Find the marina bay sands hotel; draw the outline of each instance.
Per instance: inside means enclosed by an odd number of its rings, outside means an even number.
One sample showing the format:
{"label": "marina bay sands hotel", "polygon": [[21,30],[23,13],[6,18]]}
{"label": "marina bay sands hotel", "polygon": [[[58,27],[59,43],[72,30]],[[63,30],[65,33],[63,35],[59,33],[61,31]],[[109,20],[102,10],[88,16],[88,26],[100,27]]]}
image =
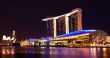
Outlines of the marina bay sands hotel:
{"label": "marina bay sands hotel", "polygon": [[98,43],[101,41],[103,41],[104,38],[103,35],[99,35],[102,34],[106,34],[104,32],[95,30],[83,30],[82,27],[82,9],[81,8],[77,8],[68,13],[61,15],[53,17],[49,17],[49,18],[42,19],[42,21],[45,21],[43,22],[47,24],[45,24],[47,27],[47,31],[46,35],[52,38],[43,38],[43,40],[47,40],[50,41],[51,44],[54,44],[60,42],[64,44],[67,43],[65,44],[71,43],[82,42],[87,44],[90,43],[95,43],[93,42]]}
{"label": "marina bay sands hotel", "polygon": [[79,8],[76,9],[69,13],[62,15],[54,17],[53,17],[42,19],[43,22],[44,20],[47,24],[45,25],[47,25],[47,29],[50,33],[48,34],[55,37],[62,34],[67,34],[71,32],[71,31],[82,30],[82,10]]}

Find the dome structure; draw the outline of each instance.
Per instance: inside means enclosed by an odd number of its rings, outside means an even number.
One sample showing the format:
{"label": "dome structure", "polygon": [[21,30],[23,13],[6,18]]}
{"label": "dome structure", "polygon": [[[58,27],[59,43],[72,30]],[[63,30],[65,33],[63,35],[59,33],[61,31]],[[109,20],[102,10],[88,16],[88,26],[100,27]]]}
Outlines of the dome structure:
{"label": "dome structure", "polygon": [[105,32],[101,30],[96,30],[95,32],[91,33],[91,35],[96,37],[97,36],[105,36],[109,35]]}
{"label": "dome structure", "polygon": [[95,30],[97,31],[90,34],[92,37],[92,43],[95,43],[93,42],[98,43],[102,43],[106,41],[106,37],[104,37],[109,35],[105,32],[101,30]]}

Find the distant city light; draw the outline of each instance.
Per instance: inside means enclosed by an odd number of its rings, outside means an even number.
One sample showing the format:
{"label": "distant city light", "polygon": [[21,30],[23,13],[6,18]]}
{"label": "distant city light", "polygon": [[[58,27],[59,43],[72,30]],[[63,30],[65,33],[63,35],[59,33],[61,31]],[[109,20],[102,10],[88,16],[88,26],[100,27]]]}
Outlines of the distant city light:
{"label": "distant city light", "polygon": [[7,39],[5,34],[4,36],[3,34],[3,40],[6,40]]}
{"label": "distant city light", "polygon": [[7,39],[8,40],[12,39],[8,36]]}

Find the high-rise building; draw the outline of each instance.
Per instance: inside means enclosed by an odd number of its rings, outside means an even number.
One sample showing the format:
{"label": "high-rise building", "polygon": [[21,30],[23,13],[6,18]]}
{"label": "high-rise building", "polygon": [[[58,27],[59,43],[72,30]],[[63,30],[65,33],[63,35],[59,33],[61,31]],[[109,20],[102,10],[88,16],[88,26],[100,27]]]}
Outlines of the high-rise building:
{"label": "high-rise building", "polygon": [[60,17],[60,18],[56,20],[56,29],[57,35],[65,34],[66,33],[65,29],[66,31],[65,21],[65,17]]}
{"label": "high-rise building", "polygon": [[54,35],[53,28],[53,20],[50,20],[46,21],[47,34],[47,36],[53,36]]}

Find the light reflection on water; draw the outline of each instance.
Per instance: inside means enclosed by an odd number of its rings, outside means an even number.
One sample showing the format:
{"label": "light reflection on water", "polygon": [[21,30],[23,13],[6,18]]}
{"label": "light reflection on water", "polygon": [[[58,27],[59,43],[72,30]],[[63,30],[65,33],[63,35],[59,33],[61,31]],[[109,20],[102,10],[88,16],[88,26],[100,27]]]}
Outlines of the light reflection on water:
{"label": "light reflection on water", "polygon": [[71,57],[76,58],[110,58],[110,54],[109,56],[110,52],[110,48],[68,48],[64,47],[66,48],[62,47],[52,47],[48,48],[44,47],[21,47],[23,48],[19,47],[6,46],[2,46],[0,47],[0,51],[1,57],[0,58],[23,58],[21,57],[26,58],[73,58]]}
{"label": "light reflection on water", "polygon": [[2,47],[1,50],[1,54],[3,55],[7,54],[5,55],[11,54],[15,54],[14,48],[12,47],[13,48],[7,47]]}

